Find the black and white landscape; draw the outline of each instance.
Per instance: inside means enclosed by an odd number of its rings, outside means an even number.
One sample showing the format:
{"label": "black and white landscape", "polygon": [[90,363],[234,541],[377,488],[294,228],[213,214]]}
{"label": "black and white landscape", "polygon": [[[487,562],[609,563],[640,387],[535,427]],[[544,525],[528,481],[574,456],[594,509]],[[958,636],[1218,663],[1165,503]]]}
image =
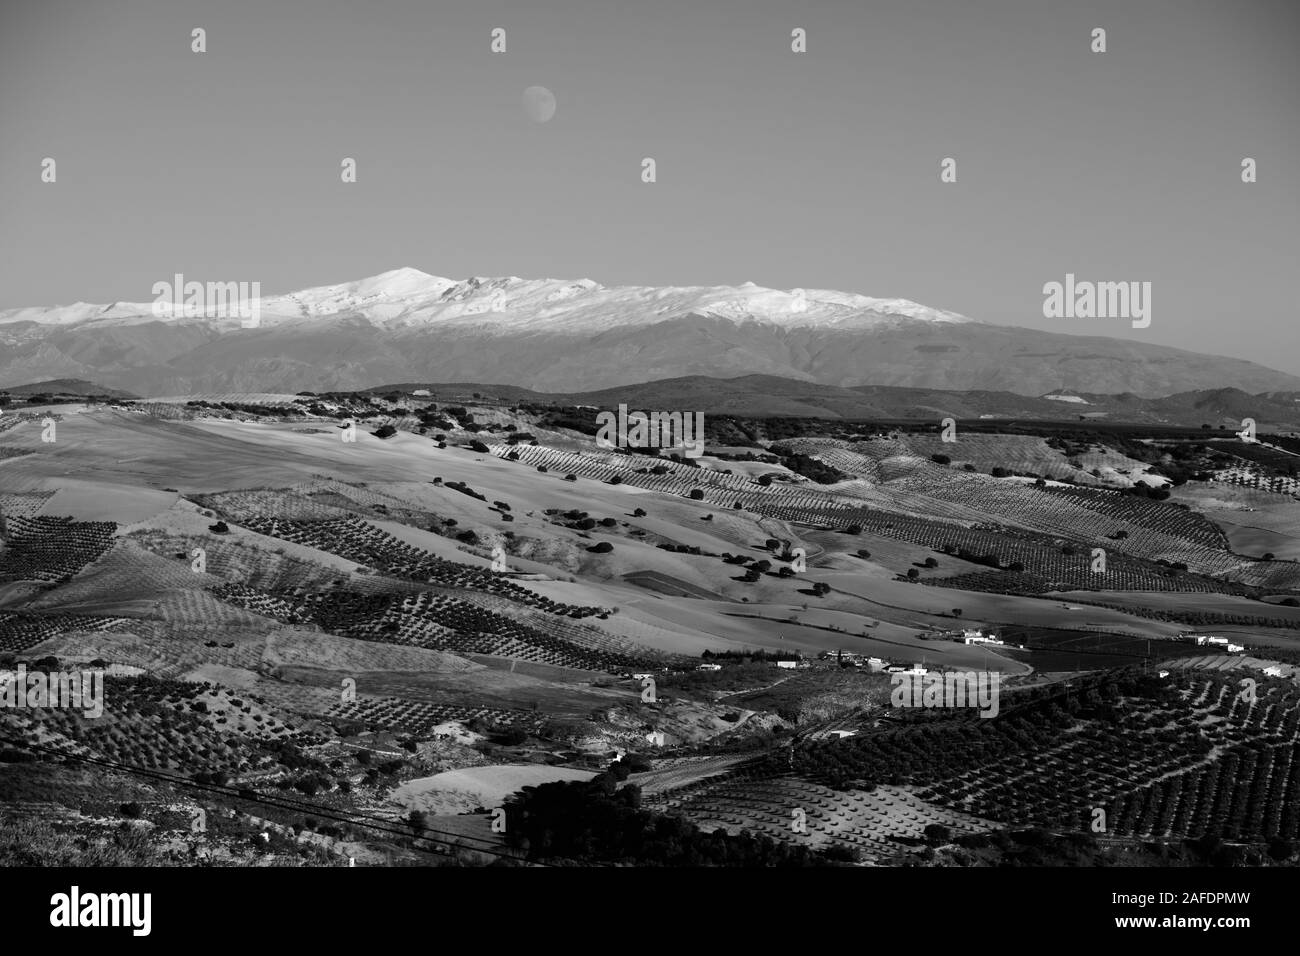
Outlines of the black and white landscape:
{"label": "black and white landscape", "polygon": [[[131,37],[77,4],[62,27],[31,4],[0,14],[0,202],[9,205],[0,266],[0,864],[65,866],[1284,867],[1300,863],[1300,364],[1294,349],[1297,173],[1293,50],[1295,11],[1263,1],[1237,5],[1012,3],[830,4],[616,11],[584,4],[375,4],[364,17],[342,5],[105,4],[149,15]],[[87,105],[73,105],[34,51],[65,57],[77,49],[103,74]],[[197,105],[150,160],[124,130],[190,97]],[[657,101],[644,92],[659,51],[662,64],[684,62]],[[316,59],[370,70],[357,91]],[[1146,129],[1145,154],[1116,159],[1117,144]],[[1203,54],[1203,81],[1169,38]],[[275,97],[302,125],[271,124]],[[1204,99],[1209,88],[1255,112]]]}

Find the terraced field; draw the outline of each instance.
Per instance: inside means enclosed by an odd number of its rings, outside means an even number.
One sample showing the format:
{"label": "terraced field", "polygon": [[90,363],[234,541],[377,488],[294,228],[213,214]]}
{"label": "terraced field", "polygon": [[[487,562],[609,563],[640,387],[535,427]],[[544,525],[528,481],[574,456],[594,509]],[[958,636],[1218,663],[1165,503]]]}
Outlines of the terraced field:
{"label": "terraced field", "polygon": [[468,722],[480,720],[502,727],[510,726],[528,730],[537,730],[547,718],[534,712],[483,707],[470,707],[438,704],[395,697],[372,696],[358,694],[356,701],[335,703],[327,712],[328,717],[354,720],[411,734],[429,736],[433,727],[449,721]]}
{"label": "terraced field", "polygon": [[289,624],[312,624],[327,632],[361,640],[469,654],[482,654],[575,669],[613,672],[659,664],[660,660],[645,653],[624,653],[613,648],[627,646],[611,638],[603,642],[593,630],[582,644],[460,598],[423,590],[414,594],[368,594],[337,588],[321,592],[262,591],[244,585],[222,584],[211,592],[225,602]]}
{"label": "terraced field", "polygon": [[[851,846],[872,860],[898,855],[933,822],[957,832],[980,832],[998,825],[1088,832],[1102,810],[1106,835],[1152,838],[1198,837],[1208,832],[1247,842],[1297,838],[1300,789],[1300,686],[1250,670],[1206,670],[1172,664],[1168,680],[1144,672],[1025,687],[990,721],[954,711],[905,714],[901,725],[862,730],[856,737],[799,742],[786,754],[760,758],[700,758],[671,762],[636,778],[646,781],[644,804],[664,812],[681,814],[700,826],[768,834],[775,839]],[[807,833],[794,824],[806,819]]]}
{"label": "terraced field", "polygon": [[68,518],[15,515],[5,521],[5,546],[0,552],[0,582],[19,581],[65,582],[106,553],[113,543],[116,527],[113,522],[78,522]]}
{"label": "terraced field", "polygon": [[18,653],[57,637],[84,631],[114,631],[128,625],[128,619],[75,615],[63,613],[32,614],[8,612],[0,612],[0,652]]}
{"label": "terraced field", "polygon": [[846,846],[858,852],[862,860],[875,861],[900,856],[908,851],[907,841],[921,841],[927,825],[940,824],[957,833],[978,833],[990,829],[990,823],[961,812],[927,803],[909,788],[881,786],[869,792],[836,790],[797,776],[763,776],[740,769],[703,782],[649,794],[643,800],[644,807],[684,817],[709,832],[720,827],[730,833],[754,833],[792,844],[805,844],[815,847]]}

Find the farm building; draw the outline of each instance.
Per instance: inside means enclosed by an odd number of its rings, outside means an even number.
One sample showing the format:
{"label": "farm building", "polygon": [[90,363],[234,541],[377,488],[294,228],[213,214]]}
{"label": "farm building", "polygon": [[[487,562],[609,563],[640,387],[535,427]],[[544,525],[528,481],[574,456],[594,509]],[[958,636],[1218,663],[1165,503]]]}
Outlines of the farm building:
{"label": "farm building", "polygon": [[776,667],[784,669],[794,669],[797,667],[799,662],[793,661],[780,660],[776,662]]}
{"label": "farm building", "polygon": [[721,665],[714,663],[702,663],[697,666],[697,670],[704,671],[717,671],[721,670]]}

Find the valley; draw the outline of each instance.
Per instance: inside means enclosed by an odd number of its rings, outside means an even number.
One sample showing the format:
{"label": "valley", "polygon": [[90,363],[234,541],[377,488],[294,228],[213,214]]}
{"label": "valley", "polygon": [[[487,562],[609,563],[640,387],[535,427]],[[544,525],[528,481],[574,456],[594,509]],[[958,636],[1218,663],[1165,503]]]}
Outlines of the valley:
{"label": "valley", "polygon": [[[613,447],[599,440],[596,405],[491,396],[490,386],[389,386],[351,393],[237,393],[128,398],[69,382],[70,393],[9,399],[0,436],[0,649],[4,668],[105,671],[107,725],[65,709],[4,708],[0,795],[90,835],[132,806],[179,855],[254,862],[546,863],[535,819],[563,829],[635,785],[645,819],[676,818],[691,853],[755,853],[770,861],[879,865],[986,864],[1024,852],[1018,833],[1050,831],[1057,854],[1143,855],[1145,842],[1196,841],[1215,833],[1259,854],[1300,838],[1294,807],[1300,616],[1294,494],[1272,490],[1294,439],[1265,431],[1272,458],[1195,427],[958,421],[954,441],[942,441],[938,422],[708,414],[699,449]],[[910,711],[889,704],[897,673],[999,674],[1002,711],[990,720],[956,707]],[[905,755],[932,739],[956,746],[956,756],[921,762]],[[219,830],[195,835],[184,823],[195,811],[224,820]],[[1028,747],[1048,763],[1021,792]],[[1088,827],[1097,807],[1112,816],[1104,845]],[[608,836],[594,839],[588,862],[614,862]],[[1248,673],[1252,699],[1232,698],[1230,681]],[[1118,726],[1123,748],[1105,751],[1101,728]]]}

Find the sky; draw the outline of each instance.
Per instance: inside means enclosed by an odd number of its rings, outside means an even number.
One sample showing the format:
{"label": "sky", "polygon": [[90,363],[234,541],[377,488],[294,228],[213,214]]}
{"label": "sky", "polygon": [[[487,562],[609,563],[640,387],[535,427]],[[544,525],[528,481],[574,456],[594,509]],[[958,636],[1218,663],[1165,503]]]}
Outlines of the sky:
{"label": "sky", "polygon": [[[1300,374],[1296,277],[1300,256],[1300,6],[1295,0],[652,0],[364,0],[0,0],[0,307],[152,300],[152,284],[178,272],[201,281],[259,281],[264,295],[341,282],[407,266],[446,277],[590,278],[606,285],[707,285],[751,282],[775,288],[828,288],[911,300],[996,323],[1133,339],[1239,357]],[[1123,319],[1044,318],[1044,285],[1070,273],[1079,280],[1151,282],[1151,325],[1139,330]],[[555,93],[555,117],[536,123],[523,108],[524,89],[537,84]],[[1256,160],[1257,182],[1241,182],[1242,158]],[[343,158],[356,159],[357,182],[342,183]],[[943,159],[956,160],[956,182],[940,182]],[[807,52],[791,51],[793,29],[806,30]],[[206,52],[191,51],[193,28],[206,30]],[[656,160],[656,182],[642,182],[643,158]],[[1095,27],[1106,29],[1106,52],[1091,51]],[[506,52],[491,51],[493,29],[505,30]],[[42,182],[44,159],[55,159],[56,182]]]}

